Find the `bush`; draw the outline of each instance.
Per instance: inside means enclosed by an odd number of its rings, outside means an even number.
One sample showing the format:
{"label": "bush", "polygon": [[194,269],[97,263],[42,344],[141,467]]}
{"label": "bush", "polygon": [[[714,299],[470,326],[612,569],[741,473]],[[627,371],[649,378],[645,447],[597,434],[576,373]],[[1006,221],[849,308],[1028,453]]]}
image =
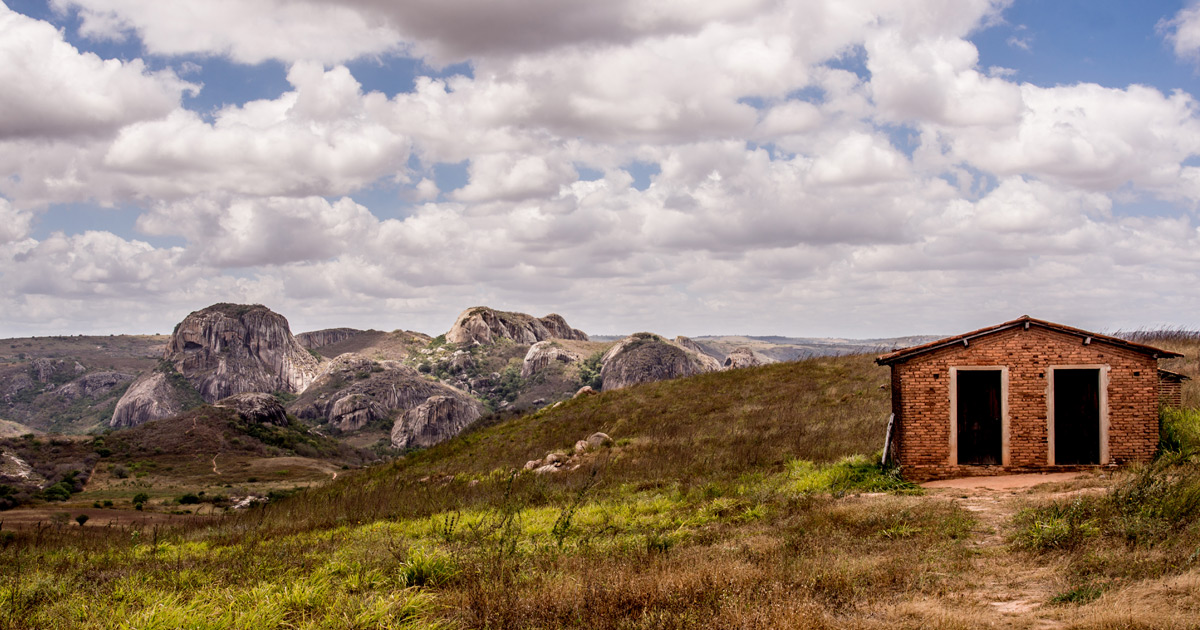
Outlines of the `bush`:
{"label": "bush", "polygon": [[74,520],[82,527],[89,520],[89,516],[86,514],[78,514]]}
{"label": "bush", "polygon": [[602,385],[601,373],[603,352],[598,351],[587,358],[580,364],[579,379],[580,387],[589,386],[596,390],[600,390]]}
{"label": "bush", "polygon": [[58,482],[42,491],[42,498],[48,501],[65,501],[69,499],[72,493],[72,487],[65,482]]}
{"label": "bush", "polygon": [[149,494],[142,492],[134,495],[132,502],[135,506],[139,506],[149,501]]}
{"label": "bush", "polygon": [[1200,410],[1165,407],[1160,410],[1160,430],[1159,451],[1160,455],[1167,453],[1185,453],[1189,454],[1200,452]]}
{"label": "bush", "polygon": [[1017,528],[1013,541],[1017,547],[1040,552],[1052,550],[1070,550],[1079,546],[1088,539],[1100,532],[1095,501],[1080,497],[1068,504],[1056,503],[1020,511],[1014,518]]}
{"label": "bush", "polygon": [[182,496],[178,499],[178,503],[182,505],[190,505],[199,504],[201,501],[200,497],[196,494],[192,493],[187,493]]}
{"label": "bush", "polygon": [[129,477],[129,470],[125,467],[121,465],[116,465],[111,468],[112,475],[116,478],[121,479],[125,479]]}

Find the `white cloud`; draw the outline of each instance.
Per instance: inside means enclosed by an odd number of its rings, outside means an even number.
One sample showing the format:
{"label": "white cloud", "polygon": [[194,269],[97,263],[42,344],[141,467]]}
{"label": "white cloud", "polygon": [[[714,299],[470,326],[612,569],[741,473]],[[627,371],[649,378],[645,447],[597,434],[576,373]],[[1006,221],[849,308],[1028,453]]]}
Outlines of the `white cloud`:
{"label": "white cloud", "polygon": [[402,46],[398,34],[371,16],[338,3],[274,0],[247,2],[236,0],[175,0],[168,2],[149,0],[52,0],[52,4],[61,10],[77,7],[82,21],[81,34],[98,39],[123,39],[130,30],[136,32],[148,51],[155,55],[222,55],[240,63],[256,64],[273,58],[287,62],[306,60],[332,64],[397,50]]}
{"label": "white cloud", "polygon": [[1122,90],[1087,84],[1045,88],[1024,83],[1020,88],[1022,112],[1018,123],[993,129],[942,130],[952,156],[982,170],[1000,175],[1027,174],[1049,178],[1088,190],[1113,191],[1127,184],[1171,195],[1178,188],[1181,163],[1190,156],[1200,153],[1200,121],[1196,120],[1197,104],[1190,95],[1180,92],[1167,96],[1152,88],[1134,85]]}
{"label": "white cloud", "polygon": [[93,53],[81,52],[63,40],[62,35],[50,24],[29,18],[0,4],[0,84],[5,86],[0,92],[0,140],[18,138],[54,138],[111,133],[123,125],[164,115],[179,105],[181,92],[196,89],[169,71],[149,72],[141,60],[103,60]]}
{"label": "white cloud", "polygon": [[180,236],[186,238],[191,245],[181,262],[216,267],[248,267],[320,260],[356,251],[379,223],[366,208],[345,197],[332,203],[320,197],[292,198],[271,197],[222,200],[198,198],[157,206],[138,220],[138,228],[146,234]]}
{"label": "white cloud", "polygon": [[[56,6],[80,8],[85,31],[95,37],[138,36],[152,55],[214,54],[240,61],[280,59],[289,63],[287,91],[202,116],[179,108],[179,84],[165,106],[110,121],[81,137],[48,130],[0,142],[0,220],[0,307],[38,313],[9,326],[82,331],[89,308],[159,310],[172,319],[213,301],[261,301],[287,315],[297,329],[343,324],[442,332],[459,309],[478,302],[533,312],[558,311],[589,332],[852,332],[945,332],[1025,312],[1087,325],[1073,316],[1103,307],[1117,319],[1186,312],[1200,303],[1171,278],[1194,273],[1200,240],[1187,208],[1173,206],[1160,217],[1125,217],[1117,200],[1155,198],[1169,204],[1200,201],[1200,131],[1193,97],[1137,86],[1019,84],[1010,70],[981,68],[970,34],[997,20],[1006,3],[975,0],[773,2],[565,3],[546,0],[471,4],[283,1],[186,3],[171,10],[135,0],[64,0]],[[145,235],[183,239],[183,248],[157,248],[126,235],[96,232],[31,239],[32,212],[42,203],[90,201],[144,205],[137,227]],[[341,61],[398,47],[434,56],[434,62],[472,58],[471,76],[417,77],[415,90],[392,97],[366,91]],[[432,165],[466,162],[468,181],[452,191]],[[634,187],[634,162],[659,168],[644,191]],[[116,67],[151,83],[164,78],[131,63]],[[399,186],[395,206],[384,200],[382,180]],[[136,95],[143,84],[133,81],[109,92]],[[169,60],[184,70],[202,58]]]}
{"label": "white cloud", "polygon": [[1200,5],[1193,2],[1188,6],[1183,8],[1171,19],[1163,19],[1157,25],[1160,32],[1172,46],[1176,56],[1182,59],[1195,61],[1200,58]]}

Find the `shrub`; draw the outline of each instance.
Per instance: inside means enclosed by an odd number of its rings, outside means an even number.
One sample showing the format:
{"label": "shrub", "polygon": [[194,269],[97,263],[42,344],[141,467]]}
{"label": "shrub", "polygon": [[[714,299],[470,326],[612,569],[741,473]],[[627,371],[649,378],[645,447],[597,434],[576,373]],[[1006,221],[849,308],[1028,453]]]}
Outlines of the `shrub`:
{"label": "shrub", "polygon": [[426,552],[422,550],[408,552],[406,559],[401,564],[399,577],[403,584],[410,587],[437,586],[449,582],[458,572],[458,568],[453,559],[448,556],[434,552]]}
{"label": "shrub", "polygon": [[58,482],[42,491],[42,497],[47,501],[65,501],[70,498],[72,491],[72,487],[65,482]]}
{"label": "shrub", "polygon": [[589,386],[598,391],[602,385],[601,373],[602,367],[601,360],[604,352],[598,351],[585,359],[581,364],[579,370],[579,381],[580,387]]}
{"label": "shrub", "polygon": [[132,499],[132,503],[136,506],[146,503],[149,499],[149,494],[141,492],[134,495]]}
{"label": "shrub", "polygon": [[1017,547],[1040,552],[1052,550],[1070,550],[1079,546],[1088,539],[1098,534],[1100,530],[1096,516],[1097,508],[1094,500],[1080,497],[1068,504],[1052,503],[1044,506],[1022,510],[1013,518],[1017,528],[1013,541]]}
{"label": "shrub", "polygon": [[129,477],[129,470],[125,467],[121,465],[116,465],[111,469],[112,475],[116,478],[121,479],[125,479]]}
{"label": "shrub", "polygon": [[178,503],[182,505],[190,505],[199,504],[201,501],[200,497],[196,494],[192,493],[186,493],[178,499]]}
{"label": "shrub", "polygon": [[78,514],[74,520],[82,527],[89,520],[89,516],[86,514]]}

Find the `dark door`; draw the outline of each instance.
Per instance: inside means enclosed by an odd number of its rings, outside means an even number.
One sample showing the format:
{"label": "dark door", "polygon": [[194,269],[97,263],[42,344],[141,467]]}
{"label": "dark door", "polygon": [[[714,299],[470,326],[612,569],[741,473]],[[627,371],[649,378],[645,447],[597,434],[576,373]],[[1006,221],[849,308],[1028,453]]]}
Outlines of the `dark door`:
{"label": "dark door", "polygon": [[1080,464],[1098,464],[1100,452],[1099,369],[1059,369],[1053,371],[1054,405],[1055,461],[1058,465]]}
{"label": "dark door", "polygon": [[957,370],[957,451],[959,464],[981,464],[998,465],[1002,463],[1001,377],[1000,370]]}

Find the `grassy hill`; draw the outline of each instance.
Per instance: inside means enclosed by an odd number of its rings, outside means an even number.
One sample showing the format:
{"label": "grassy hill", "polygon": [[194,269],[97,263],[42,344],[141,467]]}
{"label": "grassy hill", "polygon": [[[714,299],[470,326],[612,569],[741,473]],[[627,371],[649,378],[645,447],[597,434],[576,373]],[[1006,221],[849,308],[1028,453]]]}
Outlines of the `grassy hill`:
{"label": "grassy hill", "polygon": [[[1196,542],[1200,476],[1186,453],[1171,457],[1167,468],[1031,493],[1015,518],[984,524],[952,494],[927,495],[880,469],[866,455],[879,450],[888,409],[887,372],[865,356],[814,359],[650,384],[578,399],[525,416],[495,415],[448,442],[383,465],[341,474],[333,481],[283,500],[214,521],[165,530],[67,525],[8,533],[0,528],[0,626],[15,628],[809,628],[978,627],[989,623],[1032,626],[1033,618],[1010,615],[977,598],[1025,575],[1050,576],[1043,617],[1062,627],[1184,627],[1200,607],[1193,586],[1200,577],[1188,554]],[[1174,430],[1184,444],[1200,444],[1200,416],[1186,410]],[[530,459],[546,465],[548,453],[566,460],[557,472],[522,471]],[[575,453],[575,443],[600,430],[612,442]],[[985,495],[971,505],[996,503]]]}

